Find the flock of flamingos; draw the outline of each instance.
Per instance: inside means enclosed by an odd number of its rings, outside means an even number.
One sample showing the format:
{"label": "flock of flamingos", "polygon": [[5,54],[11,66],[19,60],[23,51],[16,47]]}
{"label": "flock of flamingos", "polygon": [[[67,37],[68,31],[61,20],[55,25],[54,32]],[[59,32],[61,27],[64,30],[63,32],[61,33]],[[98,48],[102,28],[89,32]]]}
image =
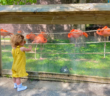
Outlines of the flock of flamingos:
{"label": "flock of flamingos", "polygon": [[[45,37],[47,37],[45,32],[41,32],[37,35],[31,32],[32,33],[30,33],[26,35],[26,39],[33,41],[31,42],[34,43],[47,43],[47,38]],[[86,37],[88,37],[88,34],[87,33],[77,29],[73,29],[68,33],[67,37],[68,35],[68,38],[76,38],[76,39],[84,35]],[[101,36],[108,37],[106,36],[110,36],[110,28],[109,28],[106,26],[101,29],[100,28],[98,29],[97,29],[96,33]],[[8,30],[0,29],[0,35],[4,38],[7,36],[9,36],[12,37],[10,36],[14,34],[7,31]],[[22,31],[19,31],[16,33],[21,34],[22,34]]]}
{"label": "flock of flamingos", "polygon": [[[45,32],[41,32],[37,35],[32,32],[26,35],[26,39],[33,41],[31,43],[41,44],[46,43],[47,43],[47,36]],[[75,38],[76,39],[82,36],[85,36],[87,39],[88,35],[87,33],[82,31],[78,29],[73,29],[68,33],[67,37],[70,38]],[[110,36],[110,28],[106,26],[105,27],[97,29],[96,32],[98,35],[105,37]],[[0,29],[0,34],[3,38],[3,40],[6,36],[10,36],[10,37],[15,34],[7,31],[8,30]],[[22,34],[22,31],[19,31],[16,33],[21,34]],[[42,54],[42,47],[39,49],[41,50],[41,54]],[[42,59],[41,55],[40,57],[40,59]],[[5,47],[5,43],[4,41],[4,45]]]}
{"label": "flock of flamingos", "polygon": [[[34,43],[47,43],[47,38],[45,37],[47,37],[45,32],[41,32],[37,35],[31,32],[32,33],[30,33],[26,35],[26,39],[33,41],[31,42]],[[84,35],[86,37],[88,37],[88,34],[87,33],[77,29],[73,29],[68,33],[67,37],[68,35],[68,38],[76,38],[76,39]],[[97,29],[96,33],[101,36],[108,37],[106,36],[110,36],[110,28],[109,28],[106,26],[101,29],[100,28],[98,29]],[[7,31],[8,30],[0,29],[0,35],[4,38],[7,36],[9,36],[12,37],[10,36],[14,34]],[[19,31],[16,33],[21,34],[22,34],[22,31]]]}

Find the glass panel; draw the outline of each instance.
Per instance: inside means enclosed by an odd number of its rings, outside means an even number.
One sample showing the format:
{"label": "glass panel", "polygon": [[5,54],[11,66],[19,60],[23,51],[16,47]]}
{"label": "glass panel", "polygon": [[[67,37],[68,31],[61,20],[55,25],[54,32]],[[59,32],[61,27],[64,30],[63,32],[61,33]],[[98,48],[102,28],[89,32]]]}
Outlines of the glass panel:
{"label": "glass panel", "polygon": [[[86,31],[89,35],[87,39],[85,36],[82,36],[76,39],[77,38],[68,38],[68,33],[70,32],[49,33],[45,33],[47,34],[46,39],[47,39],[47,43],[41,44],[36,44],[32,43],[32,41],[25,38],[27,42],[25,45],[26,48],[28,45],[32,45],[32,51],[26,53],[26,70],[28,71],[45,72],[58,73],[83,75],[94,76],[106,77],[110,77],[110,69],[109,71],[110,65],[109,63],[110,59],[110,46],[109,37],[105,37],[94,34],[97,32],[92,30],[87,31],[86,29],[85,33]],[[13,58],[11,52],[10,37],[6,37],[4,40],[1,36],[2,47],[1,45],[2,53],[2,68],[5,69],[11,69],[12,64],[13,62]],[[26,38],[26,35],[29,33],[23,33],[23,34]],[[38,35],[38,33],[35,34]]]}

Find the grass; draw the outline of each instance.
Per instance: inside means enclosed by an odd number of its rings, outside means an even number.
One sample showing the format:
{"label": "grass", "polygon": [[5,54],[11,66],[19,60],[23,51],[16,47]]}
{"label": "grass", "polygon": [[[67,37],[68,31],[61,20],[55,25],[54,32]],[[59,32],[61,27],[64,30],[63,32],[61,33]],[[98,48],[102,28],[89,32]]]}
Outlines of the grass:
{"label": "grass", "polygon": [[1,38],[1,40],[10,40],[10,38],[3,38],[5,39]]}
{"label": "grass", "polygon": [[[98,53],[104,52],[104,43],[90,44],[86,44],[83,46],[76,46],[76,48],[74,44],[69,44],[68,41],[64,41],[62,40],[63,43],[65,42],[68,44],[56,44],[51,43],[49,44],[45,44],[43,49],[42,52],[42,57],[46,59],[42,60],[39,60],[39,59],[41,55],[41,49],[40,51],[41,45],[38,45],[36,49],[36,60],[35,57],[35,53],[26,53],[26,59],[27,57],[26,66],[26,70],[31,71],[52,72],[55,73],[61,73],[60,70],[63,66],[67,66],[67,67],[70,72],[70,74],[85,75],[93,76],[110,77],[110,54],[106,54],[105,56],[106,56],[104,59],[104,54],[73,54],[76,53],[93,53],[100,52]],[[3,69],[11,69],[12,64],[13,60],[12,56],[10,52],[5,52],[2,51],[2,64]],[[8,50],[10,51],[12,46],[8,45],[4,48],[2,45],[2,50]],[[106,43],[106,52],[110,52],[110,43]],[[37,45],[32,45],[33,47],[33,51],[35,51],[35,46]],[[26,46],[28,46],[27,44]]]}

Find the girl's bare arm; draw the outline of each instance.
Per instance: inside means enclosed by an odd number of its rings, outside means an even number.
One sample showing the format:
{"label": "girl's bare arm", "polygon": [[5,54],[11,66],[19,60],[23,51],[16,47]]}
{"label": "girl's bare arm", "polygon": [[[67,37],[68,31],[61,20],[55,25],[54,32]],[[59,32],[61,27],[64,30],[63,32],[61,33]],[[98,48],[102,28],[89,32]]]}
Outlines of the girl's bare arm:
{"label": "girl's bare arm", "polygon": [[22,47],[19,49],[22,51],[27,51],[27,52],[32,50],[32,46],[30,44],[28,48]]}

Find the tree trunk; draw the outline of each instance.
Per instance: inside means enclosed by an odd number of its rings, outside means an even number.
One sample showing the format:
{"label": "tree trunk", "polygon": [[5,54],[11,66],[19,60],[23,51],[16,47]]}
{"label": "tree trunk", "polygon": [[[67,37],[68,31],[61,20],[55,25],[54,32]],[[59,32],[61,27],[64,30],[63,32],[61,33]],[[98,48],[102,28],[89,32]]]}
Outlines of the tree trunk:
{"label": "tree trunk", "polygon": [[[82,29],[80,30],[85,31],[85,24],[79,24],[78,27],[78,29]],[[86,3],[86,0],[80,0],[79,3]]]}
{"label": "tree trunk", "polygon": [[80,0],[79,3],[86,3],[86,0]]}

